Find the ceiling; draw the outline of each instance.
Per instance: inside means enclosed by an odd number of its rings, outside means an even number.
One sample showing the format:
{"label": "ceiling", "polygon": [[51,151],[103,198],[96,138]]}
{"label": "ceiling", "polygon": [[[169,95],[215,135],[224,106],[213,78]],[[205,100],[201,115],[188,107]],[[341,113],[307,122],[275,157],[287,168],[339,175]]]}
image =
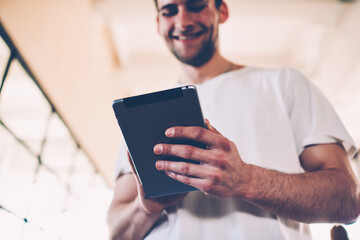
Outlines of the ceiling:
{"label": "ceiling", "polygon": [[[223,55],[235,62],[243,64],[264,67],[290,66],[299,69],[314,82],[318,85],[333,104],[359,145],[360,139],[360,95],[357,90],[360,86],[360,45],[360,33],[354,29],[360,29],[360,2],[347,3],[331,0],[254,0],[250,1],[240,0],[227,0],[230,12],[230,19],[220,27],[220,44]],[[147,91],[155,90],[177,80],[178,68],[176,61],[169,53],[163,41],[157,34],[155,18],[156,14],[155,7],[152,0],[97,0],[94,5],[98,18],[108,30],[112,46],[119,63],[119,81],[129,94],[141,93]]]}
{"label": "ceiling", "polygon": [[[288,45],[289,27],[293,32],[297,31],[296,26],[305,26],[310,23],[314,28],[333,24],[336,19],[342,12],[342,7],[350,5],[331,0],[261,0],[244,1],[246,0],[227,0],[230,12],[230,18],[221,29],[221,48],[225,54],[236,56],[240,53],[253,48],[248,46],[256,44],[261,48],[256,51],[263,53],[264,50],[270,54],[278,51],[284,47],[283,44]],[[156,24],[155,22],[156,12],[153,0],[134,0],[130,1],[122,0],[97,0],[95,6],[96,10],[103,18],[110,28],[114,36],[117,47],[122,48],[120,53],[122,57],[135,53],[166,54],[167,50],[159,36],[156,33]],[[268,46],[261,46],[262,40],[265,36],[268,42],[273,46],[270,53]],[[261,39],[254,43],[252,39]],[[145,37],[147,44],[143,43]]]}

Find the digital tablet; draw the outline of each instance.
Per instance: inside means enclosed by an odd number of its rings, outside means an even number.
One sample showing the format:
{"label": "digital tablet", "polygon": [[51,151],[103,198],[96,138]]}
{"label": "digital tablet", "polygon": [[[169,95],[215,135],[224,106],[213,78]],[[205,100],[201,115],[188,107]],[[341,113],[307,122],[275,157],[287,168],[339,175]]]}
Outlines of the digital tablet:
{"label": "digital tablet", "polygon": [[142,185],[147,198],[157,197],[187,192],[197,190],[196,188],[182,183],[173,179],[166,175],[164,171],[156,170],[155,163],[158,160],[185,161],[196,163],[196,162],[172,156],[161,156],[154,154],[153,149],[156,144],[161,143],[184,144],[204,148],[204,145],[190,140],[177,140],[165,137],[165,130],[174,126],[196,126],[205,127],[204,120],[195,86],[190,85],[177,88],[146,94],[117,100],[113,101],[113,109],[127,146],[137,175]]}

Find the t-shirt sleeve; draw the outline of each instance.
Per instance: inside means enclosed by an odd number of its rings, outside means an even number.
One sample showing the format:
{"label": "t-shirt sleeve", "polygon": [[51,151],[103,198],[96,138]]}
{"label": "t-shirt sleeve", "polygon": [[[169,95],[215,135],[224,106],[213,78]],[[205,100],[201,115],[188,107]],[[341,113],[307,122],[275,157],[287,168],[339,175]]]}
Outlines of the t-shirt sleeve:
{"label": "t-shirt sleeve", "polygon": [[131,167],[129,162],[127,158],[127,147],[124,141],[122,141],[120,146],[118,155],[117,160],[115,165],[114,174],[113,176],[115,180],[120,176],[124,174],[132,173]]}
{"label": "t-shirt sleeve", "polygon": [[291,69],[287,71],[288,79],[286,95],[288,107],[287,107],[297,147],[298,155],[302,152],[306,146],[315,144],[338,143],[342,144],[350,157],[355,153],[356,149],[354,142],[347,131],[333,107],[325,97],[315,85],[309,81],[298,71]]}

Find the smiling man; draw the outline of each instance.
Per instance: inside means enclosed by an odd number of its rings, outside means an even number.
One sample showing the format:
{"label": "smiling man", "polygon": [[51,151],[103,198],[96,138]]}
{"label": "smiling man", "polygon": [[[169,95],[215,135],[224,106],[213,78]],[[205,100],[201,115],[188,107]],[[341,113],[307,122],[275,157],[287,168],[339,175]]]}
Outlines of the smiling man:
{"label": "smiling man", "polygon": [[[159,33],[164,37],[169,48],[176,58],[183,63],[198,67],[203,65],[211,59],[215,52],[218,46],[218,28],[219,16],[211,14],[208,7],[208,1],[187,1],[184,6],[186,11],[179,9],[177,4],[171,3],[163,5],[159,10],[160,17],[158,20]],[[186,16],[193,13],[199,13],[201,12],[206,12],[206,14],[197,14],[196,24],[192,23],[188,24],[187,21],[191,21],[195,20]],[[181,15],[177,17],[182,18],[180,26],[176,21],[176,15]],[[223,16],[221,20],[223,22],[226,20],[227,16]],[[161,17],[163,20],[159,21]]]}
{"label": "smiling man", "polygon": [[117,177],[114,195],[108,214],[108,222],[111,239],[312,239],[307,223],[316,222],[352,222],[358,217],[360,210],[359,186],[347,159],[355,150],[353,142],[332,107],[316,87],[297,71],[289,68],[271,69],[261,69],[237,65],[222,57],[219,50],[218,26],[228,19],[228,9],[226,3],[220,0],[159,0],[155,2],[158,11],[157,20],[158,32],[164,39],[169,49],[179,61],[182,71],[180,76],[182,84],[193,84],[197,86],[204,116],[212,121],[206,120],[207,129],[196,127],[172,127],[163,134],[170,138],[188,138],[207,145],[206,149],[183,145],[157,144],[154,148],[154,153],[159,155],[171,155],[201,162],[201,165],[182,162],[156,161],[156,168],[176,180],[195,187],[201,191],[152,199],[145,198],[143,190],[132,171],[125,151],[119,160],[116,172]]}

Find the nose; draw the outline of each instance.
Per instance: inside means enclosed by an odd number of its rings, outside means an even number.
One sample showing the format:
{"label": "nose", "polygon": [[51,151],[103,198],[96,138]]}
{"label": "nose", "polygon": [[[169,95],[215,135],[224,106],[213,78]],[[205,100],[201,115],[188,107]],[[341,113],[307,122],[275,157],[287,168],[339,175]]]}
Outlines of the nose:
{"label": "nose", "polygon": [[183,31],[190,31],[193,27],[194,23],[192,14],[191,13],[187,11],[186,7],[182,6],[180,7],[179,7],[177,16],[176,23],[175,25],[178,30]]}

